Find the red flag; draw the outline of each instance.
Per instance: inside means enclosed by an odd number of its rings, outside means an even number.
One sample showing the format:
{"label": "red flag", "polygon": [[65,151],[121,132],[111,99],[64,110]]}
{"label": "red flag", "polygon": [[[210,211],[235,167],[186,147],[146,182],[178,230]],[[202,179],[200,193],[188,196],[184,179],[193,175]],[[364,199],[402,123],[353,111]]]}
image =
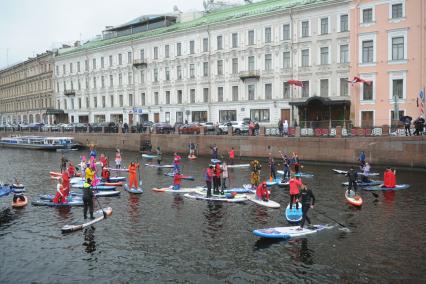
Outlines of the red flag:
{"label": "red flag", "polygon": [[348,83],[354,84],[355,83],[364,83],[368,85],[371,85],[372,81],[368,81],[363,79],[359,77],[354,77],[352,81],[348,81]]}
{"label": "red flag", "polygon": [[303,87],[303,82],[298,80],[288,80],[287,83],[291,85],[294,85],[299,87]]}

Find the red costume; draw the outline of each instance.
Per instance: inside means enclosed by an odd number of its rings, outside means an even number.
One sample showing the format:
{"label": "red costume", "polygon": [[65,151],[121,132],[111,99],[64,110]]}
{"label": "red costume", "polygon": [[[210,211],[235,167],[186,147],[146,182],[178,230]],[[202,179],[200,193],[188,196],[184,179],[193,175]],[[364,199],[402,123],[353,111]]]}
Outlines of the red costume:
{"label": "red costume", "polygon": [[229,153],[229,155],[230,159],[234,159],[235,157],[235,152],[232,148]]}
{"label": "red costume", "polygon": [[256,194],[257,198],[262,200],[264,199],[269,200],[269,193],[267,189],[266,183],[264,182],[263,182],[257,187],[256,192]]}
{"label": "red costume", "polygon": [[215,166],[214,172],[215,176],[215,177],[220,178],[220,175],[222,171],[219,163],[218,162]]}
{"label": "red costume", "polygon": [[394,172],[392,170],[388,169],[384,172],[384,186],[387,188],[395,188],[396,184],[396,176]]}
{"label": "red costume", "polygon": [[65,195],[64,198],[65,198],[69,195],[70,187],[70,178],[67,171],[66,171],[62,173],[62,181],[63,191]]}
{"label": "red costume", "polygon": [[103,181],[109,181],[110,175],[110,171],[106,168],[104,167],[102,170],[101,176]]}
{"label": "red costume", "polygon": [[173,183],[173,185],[179,185],[181,184],[181,180],[182,176],[180,173],[176,173],[174,176]]}
{"label": "red costume", "polygon": [[68,172],[70,177],[74,177],[76,173],[76,170],[74,166],[70,164],[68,168]]}
{"label": "red costume", "polygon": [[137,173],[137,168],[139,167],[139,163],[135,164],[131,164],[128,168],[129,174],[129,187],[130,189],[134,187],[134,188],[138,188]]}
{"label": "red costume", "polygon": [[57,190],[56,194],[52,201],[57,204],[60,203],[65,203],[66,201],[66,197],[65,192],[63,186],[64,185],[59,185],[59,190]]}

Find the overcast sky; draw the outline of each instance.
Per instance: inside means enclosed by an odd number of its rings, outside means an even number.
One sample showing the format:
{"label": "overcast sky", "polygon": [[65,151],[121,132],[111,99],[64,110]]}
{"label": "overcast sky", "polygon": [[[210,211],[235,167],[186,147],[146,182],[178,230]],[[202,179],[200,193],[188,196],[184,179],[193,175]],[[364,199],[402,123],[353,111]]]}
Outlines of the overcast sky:
{"label": "overcast sky", "polygon": [[171,12],[175,4],[181,11],[196,10],[203,10],[202,0],[79,0],[0,0],[0,69],[9,66],[57,46],[61,43],[69,43],[81,39],[89,39],[101,33],[105,26],[122,24],[141,15],[147,14]]}

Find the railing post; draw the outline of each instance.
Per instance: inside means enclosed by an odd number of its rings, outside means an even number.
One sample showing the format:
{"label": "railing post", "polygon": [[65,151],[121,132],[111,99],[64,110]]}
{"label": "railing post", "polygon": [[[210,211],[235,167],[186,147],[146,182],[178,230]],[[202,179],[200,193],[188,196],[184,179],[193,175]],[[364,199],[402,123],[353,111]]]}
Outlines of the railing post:
{"label": "railing post", "polygon": [[340,126],[336,126],[336,138],[342,138],[342,126],[338,125]]}
{"label": "railing post", "polygon": [[300,126],[297,126],[295,129],[295,137],[298,137],[298,139],[301,135],[300,136],[301,132]]}

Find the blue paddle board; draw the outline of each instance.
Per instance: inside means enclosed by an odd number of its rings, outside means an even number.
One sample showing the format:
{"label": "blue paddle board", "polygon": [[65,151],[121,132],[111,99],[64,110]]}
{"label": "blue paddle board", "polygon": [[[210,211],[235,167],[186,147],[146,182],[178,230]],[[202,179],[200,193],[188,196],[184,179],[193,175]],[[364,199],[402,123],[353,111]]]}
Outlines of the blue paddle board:
{"label": "blue paddle board", "polygon": [[371,186],[365,187],[362,189],[369,191],[389,191],[400,190],[407,189],[411,186],[407,184],[399,184],[394,187],[396,188],[389,188],[383,187],[379,185],[380,186]]}
{"label": "blue paddle board", "polygon": [[320,224],[318,225],[309,226],[309,228],[304,228],[300,230],[300,226],[281,227],[262,229],[253,230],[253,234],[259,237],[265,238],[284,239],[289,239],[299,237],[316,233],[325,229],[333,228],[331,227],[333,226],[323,225]]}
{"label": "blue paddle board", "polygon": [[137,194],[141,194],[143,193],[143,189],[141,188],[133,188],[135,187],[129,188],[128,184],[125,184],[124,187],[125,190],[130,193]]}
{"label": "blue paddle board", "polygon": [[303,214],[302,211],[302,205],[299,201],[298,205],[298,209],[296,209],[296,204],[293,204],[292,207],[291,211],[290,209],[290,204],[287,205],[285,212],[285,217],[288,222],[293,223],[301,222]]}

